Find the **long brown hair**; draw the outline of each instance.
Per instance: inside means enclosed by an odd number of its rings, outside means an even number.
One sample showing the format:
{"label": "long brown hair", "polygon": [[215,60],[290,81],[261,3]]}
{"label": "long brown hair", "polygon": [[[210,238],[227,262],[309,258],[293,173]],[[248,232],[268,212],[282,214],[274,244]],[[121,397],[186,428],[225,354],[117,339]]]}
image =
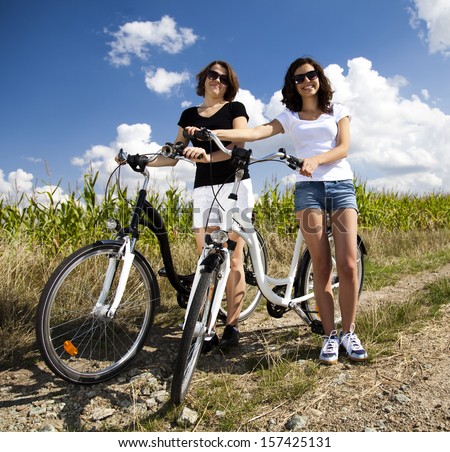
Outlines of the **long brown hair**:
{"label": "long brown hair", "polygon": [[294,74],[297,68],[305,64],[309,64],[313,66],[318,75],[320,85],[318,93],[318,105],[321,111],[325,113],[329,111],[331,107],[331,103],[333,92],[329,79],[327,78],[321,65],[310,57],[301,57],[292,62],[286,73],[282,90],[282,103],[285,104],[288,109],[294,112],[300,112],[302,109],[302,99],[297,90],[296,85],[293,79]]}
{"label": "long brown hair", "polygon": [[205,95],[205,81],[207,76],[207,72],[215,65],[217,64],[223,67],[227,71],[227,75],[229,82],[226,90],[224,96],[224,100],[229,101],[233,101],[239,89],[239,83],[238,78],[235,72],[232,68],[226,61],[217,60],[210,63],[199,72],[196,76],[198,83],[196,90],[197,95],[204,97]]}

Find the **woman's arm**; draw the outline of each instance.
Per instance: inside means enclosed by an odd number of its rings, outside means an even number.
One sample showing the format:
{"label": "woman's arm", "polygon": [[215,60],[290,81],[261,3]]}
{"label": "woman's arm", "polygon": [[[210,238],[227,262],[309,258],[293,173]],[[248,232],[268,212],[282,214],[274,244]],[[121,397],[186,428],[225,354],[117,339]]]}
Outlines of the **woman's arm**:
{"label": "woman's arm", "polygon": [[[191,159],[197,163],[202,163],[219,162],[231,159],[231,157],[227,154],[219,150],[211,154],[207,154],[205,150],[201,148],[193,147],[185,149],[185,156],[190,159]],[[233,119],[233,129],[223,129],[228,131],[241,130],[247,130],[248,122],[245,116],[241,116]],[[234,141],[226,147],[229,149],[233,149],[234,146],[242,147],[246,146],[244,141],[227,140],[222,141]],[[199,129],[196,127],[186,127],[186,131],[191,134],[193,134],[195,130]]]}
{"label": "woman's arm", "polygon": [[[248,125],[248,121],[246,117],[242,116],[233,119],[233,129],[247,129]],[[219,150],[210,155],[212,162],[218,162],[231,159],[231,157],[227,154]],[[244,140],[239,142],[231,142],[226,148],[232,150],[236,146],[242,148],[246,146]]]}
{"label": "woman's arm", "polygon": [[250,142],[268,138],[275,135],[280,133],[284,133],[283,129],[280,122],[274,118],[271,122],[257,126],[253,128],[245,129],[239,129],[225,130],[227,129],[213,130],[219,139],[224,140],[229,140],[235,142]]}
{"label": "woman's arm", "polygon": [[347,157],[350,144],[350,127],[349,125],[350,121],[348,115],[338,122],[338,130],[336,142],[336,146],[328,151],[317,155],[313,157],[304,159],[300,174],[309,177],[311,177],[315,169],[320,165],[331,163]]}

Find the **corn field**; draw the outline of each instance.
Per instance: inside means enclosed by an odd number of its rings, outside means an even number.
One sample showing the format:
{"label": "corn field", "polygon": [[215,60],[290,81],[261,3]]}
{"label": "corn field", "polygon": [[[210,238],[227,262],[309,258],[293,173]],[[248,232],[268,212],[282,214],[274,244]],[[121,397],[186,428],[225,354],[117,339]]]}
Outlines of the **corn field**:
{"label": "corn field", "polygon": [[[107,233],[105,222],[108,217],[116,217],[124,225],[128,224],[131,214],[133,196],[128,196],[127,189],[119,190],[115,186],[99,197],[96,191],[97,175],[86,175],[82,191],[78,194],[73,192],[63,201],[55,201],[54,193],[46,193],[47,203],[38,202],[33,196],[23,197],[13,205],[0,197],[0,220],[3,238],[7,240],[19,236],[33,247],[38,246],[50,254],[67,253],[98,238],[104,238]],[[377,192],[367,190],[365,184],[356,184],[357,201],[359,208],[359,227],[363,230],[370,230],[376,227],[390,231],[398,230],[403,231],[446,228],[450,228],[450,194],[405,195],[389,192]],[[265,186],[257,201],[254,216],[255,225],[260,231],[281,234],[288,234],[296,231],[293,187]],[[175,240],[179,234],[191,234],[192,204],[180,189],[171,187],[163,197],[160,193],[149,193],[148,200],[162,215],[171,240]],[[156,240],[150,232],[143,232],[142,239],[149,244],[156,244]]]}

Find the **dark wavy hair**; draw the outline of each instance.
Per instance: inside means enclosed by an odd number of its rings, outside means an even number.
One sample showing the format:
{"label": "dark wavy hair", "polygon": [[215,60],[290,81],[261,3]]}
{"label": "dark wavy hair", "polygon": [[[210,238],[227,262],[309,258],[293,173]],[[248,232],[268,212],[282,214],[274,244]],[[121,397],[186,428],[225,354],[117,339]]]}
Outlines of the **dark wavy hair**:
{"label": "dark wavy hair", "polygon": [[239,89],[239,83],[238,78],[235,72],[232,68],[226,61],[217,60],[210,63],[199,72],[196,76],[198,82],[196,90],[197,95],[204,97],[205,93],[205,81],[207,76],[207,72],[211,69],[211,67],[217,64],[223,67],[227,71],[227,75],[229,82],[224,96],[224,100],[229,101],[233,101]]}
{"label": "dark wavy hair", "polygon": [[318,102],[320,110],[325,113],[330,111],[333,92],[329,79],[326,77],[322,66],[310,57],[301,57],[292,62],[286,73],[282,90],[282,103],[285,104],[288,109],[294,112],[300,112],[302,109],[302,99],[297,90],[293,77],[296,70],[301,66],[305,64],[311,64],[317,72],[320,85],[318,93]]}

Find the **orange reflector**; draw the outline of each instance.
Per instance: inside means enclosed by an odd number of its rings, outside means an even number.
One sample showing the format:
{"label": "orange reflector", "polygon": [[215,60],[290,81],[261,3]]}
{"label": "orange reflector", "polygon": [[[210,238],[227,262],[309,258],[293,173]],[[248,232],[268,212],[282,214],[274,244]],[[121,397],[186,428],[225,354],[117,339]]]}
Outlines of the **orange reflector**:
{"label": "orange reflector", "polygon": [[73,344],[71,341],[68,340],[64,342],[64,350],[69,354],[72,356],[74,356],[78,354],[78,350]]}

